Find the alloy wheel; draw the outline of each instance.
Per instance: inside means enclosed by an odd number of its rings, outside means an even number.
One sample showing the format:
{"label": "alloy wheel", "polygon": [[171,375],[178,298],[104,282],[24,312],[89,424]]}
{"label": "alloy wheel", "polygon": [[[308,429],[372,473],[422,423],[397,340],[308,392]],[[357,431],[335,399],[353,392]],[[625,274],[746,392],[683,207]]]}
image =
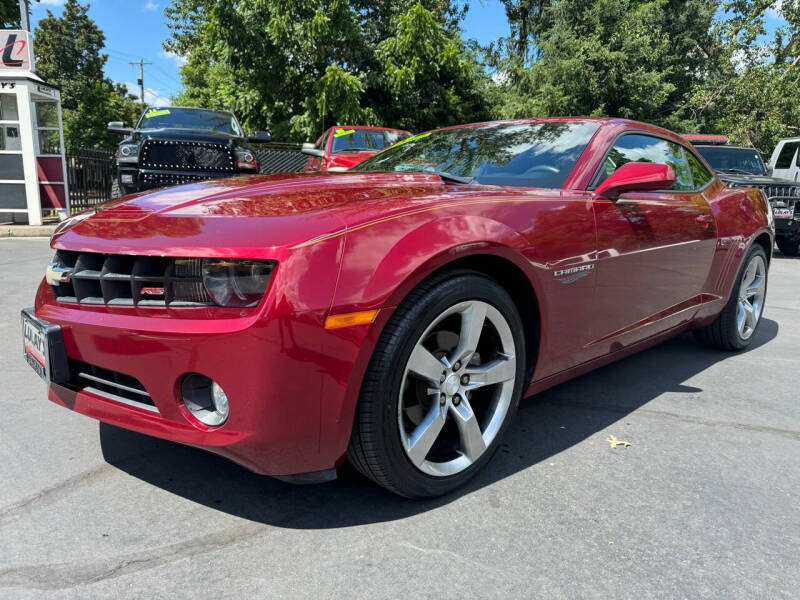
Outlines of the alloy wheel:
{"label": "alloy wheel", "polygon": [[744,273],[741,282],[737,307],[737,328],[742,339],[747,340],[753,335],[757,326],[762,313],[766,290],[766,263],[761,255],[753,255]]}
{"label": "alloy wheel", "polygon": [[443,477],[456,474],[466,469],[481,457],[497,435],[508,413],[513,395],[517,368],[514,340],[509,323],[493,305],[477,300],[471,300],[456,304],[438,315],[427,328],[415,345],[405,367],[398,405],[398,424],[402,445],[407,457],[416,468],[429,475]]}

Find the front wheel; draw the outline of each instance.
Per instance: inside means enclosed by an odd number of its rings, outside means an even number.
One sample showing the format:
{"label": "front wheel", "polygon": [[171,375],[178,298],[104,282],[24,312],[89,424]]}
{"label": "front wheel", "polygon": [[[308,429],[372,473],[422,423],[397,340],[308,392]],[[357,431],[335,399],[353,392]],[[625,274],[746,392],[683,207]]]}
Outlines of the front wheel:
{"label": "front wheel", "polygon": [[729,301],[715,321],[709,325],[694,331],[695,338],[704,345],[730,351],[742,350],[750,344],[760,322],[766,297],[768,277],[767,258],[765,251],[760,245],[754,245],[748,253],[737,276]]}
{"label": "front wheel", "polygon": [[523,326],[514,302],[500,285],[483,275],[463,271],[429,281],[413,291],[392,316],[378,342],[363,382],[348,453],[349,460],[361,473],[393,492],[412,498],[432,497],[444,494],[463,484],[486,464],[496,450],[516,411],[523,389],[525,366]]}
{"label": "front wheel", "polygon": [[777,245],[782,254],[789,256],[797,256],[800,252],[800,239],[791,240],[791,239],[780,237],[779,236],[776,240]]}

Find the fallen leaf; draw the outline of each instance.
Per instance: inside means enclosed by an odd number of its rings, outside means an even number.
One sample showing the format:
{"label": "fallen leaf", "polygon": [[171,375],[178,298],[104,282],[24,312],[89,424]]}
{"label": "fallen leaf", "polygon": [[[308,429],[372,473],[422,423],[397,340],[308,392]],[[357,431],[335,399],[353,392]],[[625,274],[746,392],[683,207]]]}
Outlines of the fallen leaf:
{"label": "fallen leaf", "polygon": [[607,436],[606,440],[610,445],[611,448],[615,448],[620,445],[627,447],[631,445],[628,441],[619,440],[614,434]]}

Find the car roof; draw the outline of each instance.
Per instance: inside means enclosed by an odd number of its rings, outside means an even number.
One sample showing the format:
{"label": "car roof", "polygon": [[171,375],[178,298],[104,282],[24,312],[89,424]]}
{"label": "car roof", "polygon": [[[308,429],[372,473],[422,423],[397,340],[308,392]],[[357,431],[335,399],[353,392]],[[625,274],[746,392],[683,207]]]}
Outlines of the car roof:
{"label": "car roof", "polygon": [[756,148],[752,147],[736,146],[732,145],[710,144],[693,144],[696,149],[705,148],[724,149],[745,150],[758,152]]}
{"label": "car roof", "polygon": [[225,109],[216,109],[197,107],[176,106],[152,105],[148,105],[143,112],[146,112],[152,109],[165,109],[169,110],[176,109],[192,111],[198,111],[213,112],[229,114],[233,115],[233,112]]}
{"label": "car roof", "polygon": [[489,121],[444,127],[432,130],[439,131],[464,128],[488,126],[516,124],[557,122],[595,122],[604,127],[611,127],[619,129],[620,133],[625,131],[651,133],[671,140],[677,143],[686,144],[686,140],[674,132],[649,123],[633,120],[615,117],[574,116],[566,117],[547,117]]}

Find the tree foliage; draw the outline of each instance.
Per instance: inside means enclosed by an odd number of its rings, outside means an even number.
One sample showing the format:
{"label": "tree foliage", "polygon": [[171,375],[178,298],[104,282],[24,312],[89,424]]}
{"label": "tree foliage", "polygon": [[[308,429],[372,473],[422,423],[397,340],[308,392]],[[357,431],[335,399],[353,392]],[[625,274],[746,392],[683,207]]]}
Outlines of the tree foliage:
{"label": "tree foliage", "polygon": [[0,28],[11,29],[17,29],[20,25],[20,17],[19,4],[18,0],[0,0]]}
{"label": "tree foliage", "polygon": [[488,117],[487,78],[476,53],[462,41],[458,24],[464,9],[443,0],[388,1],[342,0],[174,0],[166,12],[173,35],[164,47],[188,58],[182,71],[184,90],[177,100],[183,103],[233,109],[252,129],[269,127],[276,138],[309,139],[319,134],[325,127],[336,123],[387,124],[419,130],[439,124]]}
{"label": "tree foliage", "polygon": [[66,0],[62,16],[56,18],[49,10],[35,29],[36,67],[37,73],[46,81],[61,88],[65,141],[68,146],[113,147],[119,140],[118,136],[106,132],[107,121],[122,120],[130,122],[138,117],[139,107],[125,87],[105,77],[103,71],[108,56],[101,53],[105,43],[104,35],[88,15],[88,5],[81,5],[75,0]]}

